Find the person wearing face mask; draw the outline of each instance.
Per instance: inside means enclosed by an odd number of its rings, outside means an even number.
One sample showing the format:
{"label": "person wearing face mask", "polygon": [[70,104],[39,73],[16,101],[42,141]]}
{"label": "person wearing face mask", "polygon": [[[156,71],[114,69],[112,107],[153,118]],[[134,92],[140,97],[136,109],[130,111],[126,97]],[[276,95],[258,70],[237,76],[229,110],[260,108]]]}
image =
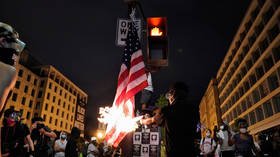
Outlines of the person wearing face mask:
{"label": "person wearing face mask", "polygon": [[220,129],[218,133],[217,132],[218,142],[220,146],[220,153],[222,157],[233,157],[234,155],[234,146],[232,140],[234,134],[235,133],[231,131],[229,127],[226,123],[227,122],[223,122],[223,123],[220,127]]}
{"label": "person wearing face mask", "polygon": [[65,150],[67,142],[67,134],[65,132],[61,132],[60,134],[60,138],[55,141],[54,148],[55,153],[54,157],[65,157]]}
{"label": "person wearing face mask", "polygon": [[[10,108],[4,111],[3,127],[1,129],[1,149],[2,157],[23,157],[27,156],[27,153],[24,147],[25,143],[25,139],[31,139],[29,129],[26,129],[25,126],[20,123],[20,113],[12,108]],[[34,149],[33,145],[32,140],[31,140],[27,141],[29,142],[31,141],[30,146]]]}
{"label": "person wearing face mask", "polygon": [[200,145],[201,155],[204,157],[212,157],[214,156],[214,152],[216,144],[215,140],[212,138],[211,137],[211,131],[212,130],[208,129],[206,131],[205,137],[201,139]]}
{"label": "person wearing face mask", "polygon": [[239,131],[238,133],[233,136],[233,141],[235,148],[235,156],[238,157],[251,157],[255,156],[254,154],[258,155],[259,152],[255,146],[254,141],[252,135],[249,134],[247,130],[248,126],[248,124],[246,120],[241,118],[241,119],[238,120],[237,123]]}
{"label": "person wearing face mask", "polygon": [[[169,104],[162,108],[157,109],[154,116],[140,120],[142,121],[139,122],[145,125],[148,125],[153,123],[164,127],[166,135],[165,136],[166,153],[167,157],[173,157],[182,156],[183,153],[186,156],[195,156],[194,139],[196,126],[194,122],[194,115],[193,107],[189,104],[187,99],[188,93],[188,87],[182,82],[176,82],[170,86],[166,96],[167,100],[168,98]],[[185,144],[180,144],[183,142]]]}

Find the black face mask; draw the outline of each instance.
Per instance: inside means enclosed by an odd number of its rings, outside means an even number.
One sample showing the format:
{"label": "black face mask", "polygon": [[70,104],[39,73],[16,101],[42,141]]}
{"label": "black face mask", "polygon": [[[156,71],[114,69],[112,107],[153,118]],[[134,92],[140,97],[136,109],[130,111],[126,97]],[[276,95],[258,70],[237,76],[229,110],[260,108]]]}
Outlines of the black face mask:
{"label": "black face mask", "polygon": [[15,65],[15,61],[16,61],[14,57],[14,56],[18,56],[18,51],[17,53],[14,49],[10,48],[4,48],[0,47],[0,61],[5,63],[6,64],[12,65],[13,66]]}

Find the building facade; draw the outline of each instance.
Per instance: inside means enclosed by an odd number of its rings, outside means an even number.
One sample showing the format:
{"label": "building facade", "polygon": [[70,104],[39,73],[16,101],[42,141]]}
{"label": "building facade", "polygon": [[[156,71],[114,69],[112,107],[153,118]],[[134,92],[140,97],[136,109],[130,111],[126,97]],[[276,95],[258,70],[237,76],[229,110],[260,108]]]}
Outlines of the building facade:
{"label": "building facade", "polygon": [[219,99],[218,94],[217,82],[216,79],[212,79],[209,84],[207,89],[201,101],[199,106],[200,118],[200,122],[203,126],[204,127],[213,130],[215,126],[218,126],[221,122],[221,116]]}
{"label": "building facade", "polygon": [[[42,65],[31,56],[25,50],[21,56],[20,63],[18,66],[18,78],[14,89],[12,90],[10,98],[7,101],[5,108],[6,109],[12,106],[17,110],[21,112],[25,122],[30,126],[31,124],[31,120],[36,114],[44,119],[45,124],[54,130],[70,132],[72,127],[77,125],[77,118],[82,124],[77,127],[84,131],[84,126],[85,106],[86,106],[88,97],[86,93],[83,91],[65,76],[57,70],[57,69],[50,65]],[[77,112],[82,110],[83,114],[81,115],[77,114]],[[81,103],[79,102],[83,102],[82,107],[78,107]]]}
{"label": "building facade", "polygon": [[237,118],[244,118],[248,121],[250,133],[255,134],[275,127],[279,127],[280,123],[280,56],[280,14],[279,1],[273,0],[252,0],[252,1],[240,26],[218,71],[217,76],[218,89],[222,120],[226,121],[233,127]]}

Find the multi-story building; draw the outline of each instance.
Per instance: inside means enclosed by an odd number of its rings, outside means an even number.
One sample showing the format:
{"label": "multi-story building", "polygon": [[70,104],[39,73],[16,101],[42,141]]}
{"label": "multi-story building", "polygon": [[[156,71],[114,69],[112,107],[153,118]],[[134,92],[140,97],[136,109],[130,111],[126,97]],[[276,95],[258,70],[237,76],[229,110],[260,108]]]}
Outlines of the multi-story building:
{"label": "multi-story building", "polygon": [[219,126],[217,125],[221,124],[221,117],[220,106],[219,101],[217,84],[216,79],[211,79],[211,80],[201,101],[199,106],[200,118],[200,123],[206,128],[213,130],[215,126]]}
{"label": "multi-story building", "polygon": [[[61,73],[57,69],[50,65],[42,65],[31,56],[25,50],[21,56],[20,63],[18,69],[18,78],[15,87],[12,91],[11,97],[9,98],[5,107],[6,109],[13,106],[22,113],[22,118],[25,118],[26,123],[29,125],[31,124],[31,120],[34,115],[37,115],[43,118],[47,126],[54,130],[62,130],[70,133],[72,127],[75,126],[79,127],[84,132],[84,127],[85,107],[88,98],[87,94]],[[78,114],[78,111],[82,111],[83,114]]]}
{"label": "multi-story building", "polygon": [[249,129],[252,135],[274,127],[279,127],[280,123],[280,50],[280,14],[279,1],[273,0],[252,0],[252,1],[240,26],[218,71],[217,76],[218,87],[222,119],[228,122],[233,128],[236,118],[245,118],[249,123]]}

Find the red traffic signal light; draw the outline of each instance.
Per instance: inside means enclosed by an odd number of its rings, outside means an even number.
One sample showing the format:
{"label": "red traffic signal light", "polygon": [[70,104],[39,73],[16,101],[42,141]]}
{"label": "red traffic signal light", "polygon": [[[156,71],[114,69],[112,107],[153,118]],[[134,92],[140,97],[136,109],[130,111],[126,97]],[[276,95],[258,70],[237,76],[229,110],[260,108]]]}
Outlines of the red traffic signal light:
{"label": "red traffic signal light", "polygon": [[147,64],[151,66],[157,67],[168,66],[168,46],[167,27],[167,21],[166,17],[149,17],[151,18],[147,18],[147,38],[148,36],[147,43]]}

